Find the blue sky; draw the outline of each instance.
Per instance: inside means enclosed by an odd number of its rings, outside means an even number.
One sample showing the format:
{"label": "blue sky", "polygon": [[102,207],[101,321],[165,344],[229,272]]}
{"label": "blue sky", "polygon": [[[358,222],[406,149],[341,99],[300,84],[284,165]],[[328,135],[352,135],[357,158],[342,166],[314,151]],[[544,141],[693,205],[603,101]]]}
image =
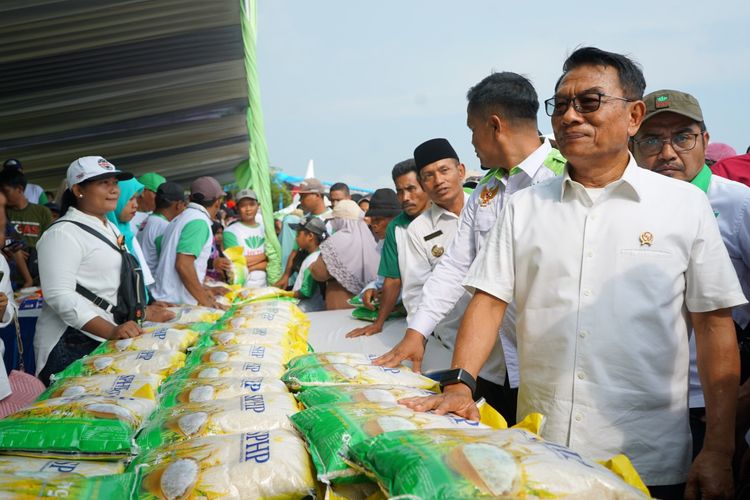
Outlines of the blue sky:
{"label": "blue sky", "polygon": [[[643,66],[648,92],[662,88],[685,90],[699,99],[712,140],[729,144],[742,153],[750,144],[750,3],[746,1],[692,2],[530,2],[418,0],[342,1],[258,0],[258,59],[262,104],[271,164],[291,175],[303,175],[309,158],[315,160],[316,175],[323,180],[346,182],[368,188],[391,187],[390,171],[394,163],[411,156],[414,146],[432,137],[448,137],[469,170],[479,168],[465,123],[466,90],[493,71],[513,71],[531,78],[542,101],[551,96],[565,57],[578,46],[590,45],[630,55]],[[551,132],[549,119],[540,107],[539,128],[545,133]]]}

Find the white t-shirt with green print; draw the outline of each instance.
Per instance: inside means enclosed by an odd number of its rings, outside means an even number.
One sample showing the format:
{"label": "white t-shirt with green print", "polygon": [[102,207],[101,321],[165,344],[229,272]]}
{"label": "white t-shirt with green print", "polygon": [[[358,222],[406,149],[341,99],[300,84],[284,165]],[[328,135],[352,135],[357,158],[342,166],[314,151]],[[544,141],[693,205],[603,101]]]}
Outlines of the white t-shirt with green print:
{"label": "white t-shirt with green print", "polygon": [[[224,232],[223,242],[225,249],[240,246],[244,248],[244,252],[246,256],[260,255],[265,253],[265,232],[262,224],[257,224],[251,225],[241,222],[235,222],[227,227]],[[257,270],[249,273],[245,283],[246,287],[261,287],[266,286],[266,271]]]}

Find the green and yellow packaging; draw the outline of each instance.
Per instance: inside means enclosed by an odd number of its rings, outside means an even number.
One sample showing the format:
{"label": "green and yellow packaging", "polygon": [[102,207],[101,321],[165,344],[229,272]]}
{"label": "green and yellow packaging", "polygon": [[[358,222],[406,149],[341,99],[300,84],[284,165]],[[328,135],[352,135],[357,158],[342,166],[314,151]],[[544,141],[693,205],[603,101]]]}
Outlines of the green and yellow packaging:
{"label": "green and yellow packaging", "polygon": [[361,470],[375,478],[389,497],[406,497],[416,499],[450,500],[468,498],[523,498],[527,499],[592,498],[642,499],[648,497],[641,491],[627,484],[609,470],[565,447],[546,442],[532,433],[519,429],[494,430],[478,429],[439,429],[389,432],[358,443],[352,443],[347,452],[348,460]]}

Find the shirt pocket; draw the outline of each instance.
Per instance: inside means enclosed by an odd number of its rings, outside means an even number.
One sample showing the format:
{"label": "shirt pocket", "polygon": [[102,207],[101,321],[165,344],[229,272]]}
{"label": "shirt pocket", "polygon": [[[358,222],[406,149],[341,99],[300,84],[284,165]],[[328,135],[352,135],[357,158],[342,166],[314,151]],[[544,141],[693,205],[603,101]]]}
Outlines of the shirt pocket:
{"label": "shirt pocket", "polygon": [[497,218],[494,208],[490,205],[486,207],[478,207],[475,217],[475,230],[483,235],[491,229]]}
{"label": "shirt pocket", "polygon": [[618,251],[615,269],[615,274],[612,284],[623,292],[637,293],[640,297],[639,302],[645,299],[655,305],[667,303],[684,290],[684,264],[681,257],[669,250],[642,248],[623,248]]}

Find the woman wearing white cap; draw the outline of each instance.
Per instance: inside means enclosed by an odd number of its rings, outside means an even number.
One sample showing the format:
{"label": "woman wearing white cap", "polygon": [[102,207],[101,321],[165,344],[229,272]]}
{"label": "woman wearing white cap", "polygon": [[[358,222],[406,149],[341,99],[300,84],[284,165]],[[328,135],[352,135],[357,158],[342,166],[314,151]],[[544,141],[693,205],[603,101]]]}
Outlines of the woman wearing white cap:
{"label": "woman wearing white cap", "polygon": [[[38,244],[40,279],[45,303],[37,325],[34,343],[37,373],[42,382],[49,385],[49,377],[93,350],[104,340],[134,337],[141,334],[140,326],[133,321],[116,324],[111,309],[106,310],[77,291],[78,284],[109,304],[116,305],[120,286],[122,255],[111,246],[123,248],[123,238],[116,226],[106,219],[106,214],[116,209],[120,191],[117,181],[133,178],[131,174],[120,171],[101,156],[87,156],[74,161],[67,170],[67,177],[69,188],[63,197],[62,218],[44,233]],[[160,321],[168,320],[175,315],[165,309],[149,307],[145,319]],[[100,234],[106,241],[90,233],[79,224]]]}

